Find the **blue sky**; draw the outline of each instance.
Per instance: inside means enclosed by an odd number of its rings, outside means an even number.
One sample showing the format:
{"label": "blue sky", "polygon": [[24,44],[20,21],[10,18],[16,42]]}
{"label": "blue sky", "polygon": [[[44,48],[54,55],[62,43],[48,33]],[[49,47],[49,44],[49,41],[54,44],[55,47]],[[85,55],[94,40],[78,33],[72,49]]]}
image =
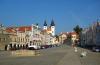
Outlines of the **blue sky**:
{"label": "blue sky", "polygon": [[23,25],[29,25],[37,23],[42,27],[45,19],[46,21],[47,19],[48,26],[53,18],[54,22],[55,20],[56,28],[56,33],[71,31],[73,30],[73,27],[77,26],[75,25],[80,25],[82,27],[86,27],[88,26],[97,20],[97,18],[100,18],[100,0],[0,0],[0,23],[4,24],[6,26]]}

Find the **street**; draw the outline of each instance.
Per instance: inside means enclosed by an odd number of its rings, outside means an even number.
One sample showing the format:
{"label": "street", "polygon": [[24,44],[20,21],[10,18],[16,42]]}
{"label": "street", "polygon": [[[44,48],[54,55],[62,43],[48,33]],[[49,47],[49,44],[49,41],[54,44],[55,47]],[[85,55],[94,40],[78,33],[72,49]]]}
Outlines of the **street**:
{"label": "street", "polygon": [[[40,55],[38,56],[27,56],[27,57],[25,56],[21,57],[17,57],[9,56],[9,51],[0,51],[0,65],[100,65],[100,60],[99,56],[100,58],[100,53],[94,52],[91,51],[86,49],[78,48],[78,52],[75,52],[73,48],[69,46],[65,45],[62,45],[62,46],[50,48],[46,49],[38,50],[40,53]],[[82,51],[86,51],[87,52],[87,56],[83,57],[80,57],[80,55]]]}

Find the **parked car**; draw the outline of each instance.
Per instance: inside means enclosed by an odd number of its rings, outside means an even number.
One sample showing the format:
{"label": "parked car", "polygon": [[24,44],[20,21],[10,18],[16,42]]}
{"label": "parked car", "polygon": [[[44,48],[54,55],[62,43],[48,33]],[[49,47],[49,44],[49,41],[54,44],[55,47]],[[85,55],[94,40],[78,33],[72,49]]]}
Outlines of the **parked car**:
{"label": "parked car", "polygon": [[32,45],[28,46],[28,49],[31,50],[36,50],[40,49],[40,46],[35,45]]}
{"label": "parked car", "polygon": [[95,46],[97,47],[94,47],[91,49],[95,52],[100,52],[100,46]]}
{"label": "parked car", "polygon": [[47,45],[41,45],[41,49],[45,49],[50,47]]}
{"label": "parked car", "polygon": [[45,46],[43,45],[39,46],[42,48],[40,49],[45,49]]}

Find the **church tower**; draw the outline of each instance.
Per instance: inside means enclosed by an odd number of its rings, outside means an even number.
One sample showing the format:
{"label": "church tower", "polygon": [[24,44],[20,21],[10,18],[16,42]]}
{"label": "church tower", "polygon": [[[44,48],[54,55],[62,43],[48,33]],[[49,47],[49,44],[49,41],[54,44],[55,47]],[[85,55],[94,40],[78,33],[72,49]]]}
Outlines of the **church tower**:
{"label": "church tower", "polygon": [[50,25],[52,33],[51,32],[52,36],[55,36],[55,25],[54,20],[52,20]]}
{"label": "church tower", "polygon": [[47,30],[47,23],[45,19],[44,23],[43,30]]}

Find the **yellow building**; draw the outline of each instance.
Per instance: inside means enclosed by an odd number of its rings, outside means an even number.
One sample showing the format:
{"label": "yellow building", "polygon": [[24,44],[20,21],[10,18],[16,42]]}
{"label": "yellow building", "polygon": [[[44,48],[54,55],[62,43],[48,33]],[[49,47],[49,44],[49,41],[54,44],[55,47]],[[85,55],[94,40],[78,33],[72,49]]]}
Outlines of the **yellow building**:
{"label": "yellow building", "polygon": [[78,40],[78,36],[76,32],[70,32],[69,34],[71,35],[71,39],[72,43],[75,43],[76,40]]}
{"label": "yellow building", "polygon": [[30,42],[29,39],[29,34],[28,36],[27,31],[31,31],[29,26],[22,26],[20,27],[9,27],[5,30],[10,34],[11,42],[9,43],[14,44],[25,44]]}
{"label": "yellow building", "polygon": [[63,44],[66,39],[67,41],[67,34],[68,36],[67,32],[65,33],[61,33],[59,36],[59,42]]}

